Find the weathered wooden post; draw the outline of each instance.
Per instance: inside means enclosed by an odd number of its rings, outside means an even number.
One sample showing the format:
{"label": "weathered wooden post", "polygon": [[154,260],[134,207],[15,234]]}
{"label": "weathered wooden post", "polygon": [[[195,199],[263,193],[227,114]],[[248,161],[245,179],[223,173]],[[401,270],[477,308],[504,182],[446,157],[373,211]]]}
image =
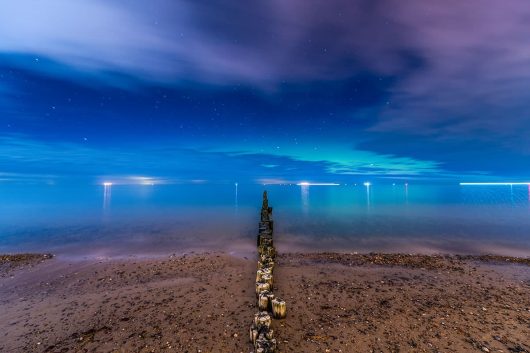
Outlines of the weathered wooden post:
{"label": "weathered wooden post", "polygon": [[257,313],[256,312],[254,319],[254,324],[258,330],[259,330],[265,327],[269,328],[271,324],[271,318],[268,312],[266,311],[261,311]]}
{"label": "weathered wooden post", "polygon": [[272,313],[274,318],[277,319],[284,319],[286,316],[286,305],[285,301],[280,298],[276,298],[272,299]]}
{"label": "weathered wooden post", "polygon": [[282,319],[286,317],[286,304],[284,300],[275,297],[273,293],[273,278],[274,260],[276,253],[273,242],[273,231],[272,208],[268,203],[267,191],[264,191],[257,238],[258,256],[259,254],[258,267],[256,274],[256,293],[259,311],[254,317],[254,321],[249,330],[249,339],[253,345],[256,353],[274,353],[276,350],[276,341],[273,336],[273,331],[271,327],[271,317],[269,312],[277,319]]}
{"label": "weathered wooden post", "polygon": [[262,198],[262,209],[267,210],[268,210],[269,206],[268,205],[268,195],[266,190],[264,190]]}
{"label": "weathered wooden post", "polygon": [[258,300],[258,305],[260,310],[265,311],[271,311],[272,309],[272,301],[274,298],[274,294],[270,291],[264,291],[260,293]]}
{"label": "weathered wooden post", "polygon": [[272,290],[272,289],[269,283],[261,281],[257,282],[256,283],[256,295],[259,299],[260,292],[261,293],[265,291],[268,291]]}
{"label": "weathered wooden post", "polygon": [[272,275],[272,269],[268,267],[263,267],[259,269],[258,268],[256,275],[256,282],[258,282],[262,280],[262,276],[266,274],[271,275]]}

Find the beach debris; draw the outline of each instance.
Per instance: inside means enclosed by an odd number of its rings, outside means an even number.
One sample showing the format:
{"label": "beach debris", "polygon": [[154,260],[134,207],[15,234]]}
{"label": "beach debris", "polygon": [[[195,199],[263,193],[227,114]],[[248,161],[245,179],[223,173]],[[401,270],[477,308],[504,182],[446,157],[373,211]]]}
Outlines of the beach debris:
{"label": "beach debris", "polygon": [[25,253],[20,254],[0,254],[0,277],[9,276],[12,270],[22,267],[28,266],[32,267],[37,265],[46,261],[54,258],[54,254]]}
{"label": "beach debris", "polygon": [[275,297],[273,293],[273,278],[274,260],[276,256],[276,252],[273,241],[273,231],[272,208],[268,203],[267,191],[264,190],[261,213],[261,218],[259,223],[257,240],[258,254],[258,265],[256,275],[256,293],[259,311],[255,316],[249,331],[249,340],[253,345],[256,353],[272,353],[276,351],[277,344],[271,326],[271,316],[278,319],[282,319],[286,317],[286,304],[284,300]]}

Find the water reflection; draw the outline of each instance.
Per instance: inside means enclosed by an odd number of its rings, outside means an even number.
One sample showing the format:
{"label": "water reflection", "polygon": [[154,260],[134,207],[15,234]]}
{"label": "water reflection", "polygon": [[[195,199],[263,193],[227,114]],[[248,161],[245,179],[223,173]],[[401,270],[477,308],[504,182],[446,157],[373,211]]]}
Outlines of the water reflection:
{"label": "water reflection", "polygon": [[110,206],[111,198],[112,184],[110,183],[104,183],[103,188],[104,186],[103,195],[103,209],[104,211],[108,209]]}
{"label": "water reflection", "polygon": [[367,208],[370,209],[371,189],[371,183],[369,182],[365,182],[364,185],[366,189],[366,196],[367,204]]}
{"label": "water reflection", "polygon": [[309,193],[309,185],[300,185],[301,191],[302,210],[305,216],[306,214],[307,216],[309,209],[309,199],[308,201]]}
{"label": "water reflection", "polygon": [[[368,186],[320,186],[300,185],[300,190],[293,186],[257,185],[245,185],[241,189],[235,182],[228,185],[163,185],[155,186],[104,184],[84,186],[26,186],[18,188],[0,185],[0,251],[58,248],[69,244],[83,250],[90,246],[112,247],[115,252],[135,253],[154,247],[173,251],[197,244],[204,247],[253,245],[252,236],[255,228],[256,212],[264,189],[269,190],[272,205],[277,207],[277,236],[286,244],[301,244],[305,247],[320,250],[327,249],[380,251],[419,251],[424,247],[447,251],[454,249],[467,252],[489,251],[507,253],[514,249],[527,254],[530,247],[530,187],[514,185],[512,189],[505,187],[462,187],[458,185],[424,185],[415,183],[409,194],[407,183],[396,181],[396,185],[379,183]],[[309,191],[312,186],[310,206]]]}
{"label": "water reflection", "polygon": [[237,182],[233,185],[235,185],[235,212],[237,218],[238,212],[238,184]]}

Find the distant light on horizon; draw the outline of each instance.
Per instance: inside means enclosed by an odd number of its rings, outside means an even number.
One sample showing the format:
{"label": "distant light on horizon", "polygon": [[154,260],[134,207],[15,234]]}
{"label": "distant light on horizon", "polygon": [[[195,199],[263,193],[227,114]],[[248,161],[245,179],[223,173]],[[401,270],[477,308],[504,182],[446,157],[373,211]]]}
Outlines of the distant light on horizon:
{"label": "distant light on horizon", "polygon": [[155,179],[150,177],[140,176],[136,176],[134,177],[130,177],[131,180],[133,184],[135,183],[141,185],[148,185],[152,186],[155,185]]}
{"label": "distant light on horizon", "polygon": [[[110,177],[112,176],[107,176],[109,179],[101,181],[101,185],[105,186],[124,185],[152,186],[163,184],[168,184],[177,183],[169,179],[163,179],[155,177],[143,176],[118,176]],[[107,180],[111,179],[112,182]],[[189,181],[192,183],[194,181]]]}
{"label": "distant light on horizon", "polygon": [[371,185],[371,183],[369,182],[364,182],[363,185],[367,187],[370,187]]}
{"label": "distant light on horizon", "polygon": [[459,185],[462,186],[503,186],[522,185],[530,185],[530,182],[460,182]]}
{"label": "distant light on horizon", "polygon": [[301,186],[340,186],[340,184],[336,183],[316,183],[304,182],[301,182],[296,184],[296,185]]}

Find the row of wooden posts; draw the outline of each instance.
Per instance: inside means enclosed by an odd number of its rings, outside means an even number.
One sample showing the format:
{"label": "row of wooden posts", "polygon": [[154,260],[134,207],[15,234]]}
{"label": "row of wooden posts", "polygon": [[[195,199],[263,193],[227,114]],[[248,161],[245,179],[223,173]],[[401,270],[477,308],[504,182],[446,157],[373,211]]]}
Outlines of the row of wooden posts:
{"label": "row of wooden posts", "polygon": [[268,204],[267,192],[264,191],[257,241],[259,259],[256,277],[256,294],[259,308],[259,312],[255,314],[254,321],[250,328],[250,341],[253,343],[256,353],[271,353],[276,351],[276,343],[271,326],[271,314],[273,319],[284,319],[286,316],[286,302],[273,294],[273,276],[276,253],[273,242],[273,231],[272,208]]}

